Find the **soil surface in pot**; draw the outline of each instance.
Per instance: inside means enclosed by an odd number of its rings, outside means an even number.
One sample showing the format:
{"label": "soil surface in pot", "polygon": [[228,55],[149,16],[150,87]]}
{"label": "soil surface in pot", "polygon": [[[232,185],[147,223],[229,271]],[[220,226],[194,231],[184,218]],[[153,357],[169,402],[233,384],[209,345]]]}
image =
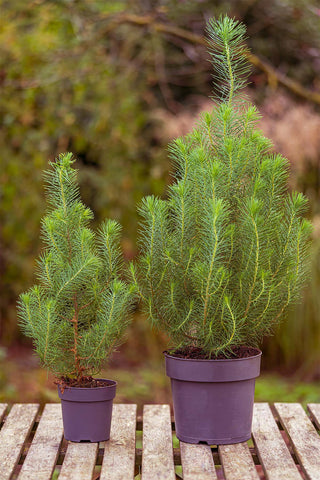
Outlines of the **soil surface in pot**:
{"label": "soil surface in pot", "polygon": [[175,357],[187,359],[231,359],[229,358],[235,359],[246,358],[258,355],[261,351],[256,348],[244,346],[234,346],[228,356],[221,354],[215,357],[216,356],[209,357],[207,352],[204,352],[201,348],[189,346],[177,350],[173,352],[165,352]]}
{"label": "soil surface in pot", "polygon": [[104,387],[109,385],[113,385],[108,381],[106,380],[96,379],[91,376],[84,376],[78,379],[76,378],[71,378],[63,376],[58,380],[55,383],[60,386],[61,390],[69,387],[86,388],[91,388]]}

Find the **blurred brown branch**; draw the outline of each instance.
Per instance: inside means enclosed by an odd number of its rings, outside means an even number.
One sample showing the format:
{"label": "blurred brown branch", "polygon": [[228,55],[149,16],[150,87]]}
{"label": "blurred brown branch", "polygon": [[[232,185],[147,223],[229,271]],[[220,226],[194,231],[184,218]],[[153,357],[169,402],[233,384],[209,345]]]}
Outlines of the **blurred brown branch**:
{"label": "blurred brown branch", "polygon": [[[131,14],[120,14],[115,16],[109,24],[107,30],[108,33],[119,25],[126,23],[138,26],[150,26],[154,31],[174,36],[185,40],[191,43],[200,45],[207,46],[207,41],[205,37],[173,25],[165,24],[155,20],[154,16],[150,15],[146,16],[142,16]],[[320,93],[306,88],[298,82],[287,77],[267,62],[263,60],[253,53],[249,53],[247,57],[250,63],[267,75],[269,84],[276,87],[278,83],[283,86],[295,94],[309,101],[320,105]]]}

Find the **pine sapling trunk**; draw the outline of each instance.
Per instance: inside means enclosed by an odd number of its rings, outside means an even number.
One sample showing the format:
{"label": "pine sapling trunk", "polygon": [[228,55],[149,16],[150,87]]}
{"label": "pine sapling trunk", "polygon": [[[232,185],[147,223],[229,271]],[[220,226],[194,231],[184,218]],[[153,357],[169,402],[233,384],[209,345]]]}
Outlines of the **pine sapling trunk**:
{"label": "pine sapling trunk", "polygon": [[74,310],[74,316],[72,320],[71,321],[73,326],[74,336],[74,346],[70,350],[74,355],[74,360],[75,370],[74,374],[78,380],[80,379],[83,373],[83,367],[81,367],[80,359],[78,352],[78,344],[81,337],[79,334],[78,323],[79,315],[77,299],[77,295],[75,293],[73,298]]}

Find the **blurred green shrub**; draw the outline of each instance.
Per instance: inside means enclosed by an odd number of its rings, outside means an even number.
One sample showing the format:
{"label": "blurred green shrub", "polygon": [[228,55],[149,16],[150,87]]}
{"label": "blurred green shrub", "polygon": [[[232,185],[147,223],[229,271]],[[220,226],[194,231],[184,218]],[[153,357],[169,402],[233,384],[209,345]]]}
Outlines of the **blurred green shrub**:
{"label": "blurred green shrub", "polygon": [[[267,2],[253,2],[249,0],[204,0],[197,2],[173,0],[128,0],[108,1],[60,0],[56,2],[40,0],[7,2],[0,0],[0,84],[2,91],[0,99],[0,247],[0,339],[8,344],[17,337],[15,306],[17,295],[33,283],[33,259],[38,252],[40,220],[44,207],[41,172],[58,152],[73,150],[79,159],[81,191],[85,202],[94,210],[97,222],[109,215],[123,222],[125,238],[123,246],[127,255],[133,257],[137,222],[136,204],[146,193],[162,194],[168,179],[169,166],[165,145],[158,133],[162,126],[154,113],[159,107],[175,114],[182,111],[187,102],[192,104],[194,95],[208,95],[211,90],[210,66],[204,48],[176,36],[162,33],[152,27],[152,22],[164,23],[202,34],[206,19],[223,12],[236,16],[247,25],[251,48],[257,54],[266,58],[282,71],[311,88],[319,87],[320,55],[319,9],[312,0],[271,0]],[[268,79],[259,71],[252,76],[257,97],[263,99]],[[144,332],[141,339],[157,343],[151,333]],[[128,22],[128,14],[135,14],[136,22]],[[288,323],[288,343],[293,334]],[[151,23],[143,23],[143,18],[151,19]],[[309,351],[305,346],[304,355]]]}
{"label": "blurred green shrub", "polygon": [[264,353],[266,356],[269,367],[278,368],[284,373],[289,372],[305,380],[310,380],[314,378],[320,378],[320,297],[319,293],[320,285],[320,239],[316,238],[313,242],[311,256],[311,265],[310,278],[307,286],[302,294],[301,303],[289,312],[288,318],[278,329],[274,337],[266,341],[264,347]]}

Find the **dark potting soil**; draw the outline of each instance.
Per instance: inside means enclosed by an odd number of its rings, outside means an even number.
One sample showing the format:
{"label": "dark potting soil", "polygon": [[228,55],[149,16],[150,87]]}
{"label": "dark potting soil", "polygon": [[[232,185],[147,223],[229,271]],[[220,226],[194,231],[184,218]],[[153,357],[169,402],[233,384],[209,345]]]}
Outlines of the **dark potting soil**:
{"label": "dark potting soil", "polygon": [[[211,359],[227,359],[246,358],[258,355],[260,351],[256,348],[244,346],[237,346],[232,348],[230,353],[228,355],[220,354],[217,356],[212,356]],[[187,359],[209,359],[208,353],[203,351],[201,348],[197,347],[188,346],[177,350],[173,352],[166,352],[175,357]]]}
{"label": "dark potting soil", "polygon": [[56,382],[55,383],[60,386],[61,390],[69,387],[86,388],[91,388],[104,387],[112,384],[110,382],[106,380],[96,379],[91,376],[84,376],[79,379],[66,377],[63,376]]}

